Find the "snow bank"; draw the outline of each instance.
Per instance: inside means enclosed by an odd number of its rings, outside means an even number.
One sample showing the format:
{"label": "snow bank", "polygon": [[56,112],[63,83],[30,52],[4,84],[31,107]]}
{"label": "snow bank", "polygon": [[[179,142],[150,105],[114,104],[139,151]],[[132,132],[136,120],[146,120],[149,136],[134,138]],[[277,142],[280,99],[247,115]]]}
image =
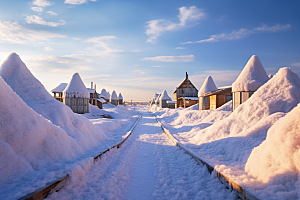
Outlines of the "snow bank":
{"label": "snow bank", "polygon": [[198,93],[198,97],[203,96],[204,96],[205,93],[213,91],[217,89],[217,88],[211,76],[208,76],[205,80]]}
{"label": "snow bank", "polygon": [[255,91],[261,86],[269,80],[269,78],[265,70],[258,57],[259,56],[253,55],[249,60],[243,70],[240,74],[236,80],[232,85],[232,92],[245,91]]}
{"label": "snow bank", "polygon": [[1,132],[0,137],[0,179],[2,184],[8,180],[30,171],[36,170],[40,167],[52,162],[58,161],[62,159],[67,159],[75,156],[75,151],[72,147],[75,142],[64,130],[54,125],[26,105],[23,101],[4,81],[0,76],[0,85],[1,89],[0,98],[0,128]]}
{"label": "snow bank", "polygon": [[123,100],[123,97],[121,93],[119,93],[119,97],[118,98]]}
{"label": "snow bank", "polygon": [[90,98],[90,94],[86,87],[85,86],[81,78],[78,73],[75,73],[70,81],[68,85],[63,92],[64,97],[73,98],[71,97],[80,98]]}
{"label": "snow bank", "polygon": [[13,90],[15,92],[21,97],[24,102],[36,112],[52,122],[55,125],[65,130],[69,136],[73,138],[77,145],[73,150],[79,153],[96,145],[101,141],[106,139],[104,132],[83,116],[73,113],[69,107],[53,98],[46,90],[39,80],[34,77],[16,53],[11,53],[6,60],[1,64],[0,75]]}
{"label": "snow bank", "polygon": [[[214,124],[208,128],[200,131],[194,138],[195,143],[199,144],[212,141],[226,137],[231,136],[246,136],[252,133],[245,130],[252,128],[259,122],[263,124],[262,120],[268,120],[267,118],[273,114],[279,112],[287,113],[300,102],[300,81],[299,77],[288,68],[281,68],[278,72],[274,77],[255,92],[246,102],[242,104],[228,117],[223,120],[218,122]],[[262,128],[268,124],[265,124]],[[267,125],[270,126],[271,124]]]}
{"label": "snow bank", "polygon": [[118,100],[118,97],[115,91],[113,91],[111,96],[111,100]]}
{"label": "snow bank", "polygon": [[245,167],[245,171],[256,178],[265,183],[269,182],[271,178],[285,174],[294,175],[299,175],[300,171],[300,107],[300,103],[294,109],[285,116],[278,120],[268,131],[266,140],[257,147],[253,149],[251,154],[247,162]]}
{"label": "snow bank", "polygon": [[166,90],[165,89],[159,98],[161,100],[171,100],[171,99],[168,95]]}

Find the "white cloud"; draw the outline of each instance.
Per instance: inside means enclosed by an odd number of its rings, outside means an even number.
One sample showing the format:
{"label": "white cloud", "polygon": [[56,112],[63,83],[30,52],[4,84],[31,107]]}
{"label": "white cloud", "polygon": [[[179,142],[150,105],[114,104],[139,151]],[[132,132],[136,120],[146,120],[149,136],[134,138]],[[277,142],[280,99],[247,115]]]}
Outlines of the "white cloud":
{"label": "white cloud", "polygon": [[60,25],[64,25],[67,23],[63,20],[61,18],[59,22],[47,22],[43,20],[44,19],[39,16],[33,15],[29,15],[31,16],[26,16],[26,19],[25,19],[27,23],[32,24],[37,24],[51,26],[56,27]]}
{"label": "white cloud", "polygon": [[94,43],[94,46],[88,49],[94,50],[99,48],[103,50],[102,53],[103,51],[106,52],[123,52],[123,50],[119,50],[113,49],[109,46],[111,45],[109,44],[112,39],[118,39],[114,36],[103,36],[99,37],[95,37],[84,40],[84,42],[89,42]]}
{"label": "white cloud", "polygon": [[81,38],[71,38],[74,40],[81,40]]}
{"label": "white cloud", "polygon": [[52,11],[47,11],[48,14],[55,16],[58,14]]}
{"label": "white cloud", "polygon": [[46,31],[31,30],[22,26],[17,22],[3,21],[0,20],[0,41],[4,42],[15,43],[24,44],[29,43],[33,41],[45,40],[49,40],[51,38],[65,38],[66,36],[59,34],[53,33]]}
{"label": "white cloud", "polygon": [[141,60],[144,60],[160,61],[162,62],[193,62],[195,57],[193,56],[195,55],[184,55],[180,56],[164,56],[150,57],[146,57]]}
{"label": "white cloud", "polygon": [[174,23],[170,21],[168,21],[164,19],[153,20],[146,22],[148,23],[146,33],[149,37],[146,42],[149,42],[154,43],[161,34],[167,31],[172,31],[179,30],[183,28],[190,27],[196,25],[198,21],[202,19],[206,19],[206,13],[201,9],[199,9],[195,6],[190,6],[189,8],[185,7],[183,7],[179,8],[179,13],[178,17],[180,22],[178,23]]}
{"label": "white cloud", "polygon": [[147,73],[141,70],[135,70],[133,71],[132,72],[132,73],[140,75],[143,75]]}
{"label": "white cloud", "polygon": [[44,49],[43,47],[44,51],[52,51],[54,49],[50,47],[44,47]]}
{"label": "white cloud", "polygon": [[296,67],[300,67],[300,62],[291,64],[292,66]]}
{"label": "white cloud", "polygon": [[211,35],[211,37],[210,38],[197,41],[190,41],[182,43],[183,44],[197,43],[212,42],[217,42],[227,40],[236,40],[249,37],[249,35],[257,33],[268,32],[272,32],[285,31],[291,28],[291,25],[289,24],[284,25],[276,24],[275,26],[269,27],[266,25],[264,24],[260,27],[259,27],[249,30],[250,29],[245,29],[243,28],[237,31],[235,30],[228,34],[224,33],[215,35]]}
{"label": "white cloud", "polygon": [[187,49],[184,47],[176,47],[176,49]]}
{"label": "white cloud", "polygon": [[37,12],[43,12],[43,7],[31,7],[31,9]]}
{"label": "white cloud", "polygon": [[[89,0],[65,0],[64,4],[65,3],[66,4],[79,5],[85,3],[89,2],[87,1]],[[89,1],[95,2],[98,0],[91,0]]]}
{"label": "white cloud", "polygon": [[32,4],[36,6],[43,7],[45,7],[53,5],[55,3],[45,0],[33,0]]}

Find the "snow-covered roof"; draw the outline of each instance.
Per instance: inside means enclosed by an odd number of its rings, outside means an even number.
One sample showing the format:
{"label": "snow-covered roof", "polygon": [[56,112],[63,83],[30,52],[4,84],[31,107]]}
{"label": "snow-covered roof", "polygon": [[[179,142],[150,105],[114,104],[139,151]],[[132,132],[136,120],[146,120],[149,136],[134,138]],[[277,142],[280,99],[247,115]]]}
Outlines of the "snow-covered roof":
{"label": "snow-covered roof", "polygon": [[100,95],[100,97],[102,97],[106,98],[107,97],[107,93],[105,89],[102,89]]}
{"label": "snow-covered roof", "polygon": [[119,93],[119,97],[117,98],[122,99],[123,99],[123,97],[121,93]]}
{"label": "snow-covered roof", "polygon": [[100,101],[102,103],[106,103],[106,100],[102,98],[98,99],[98,101]]}
{"label": "snow-covered roof", "polygon": [[203,96],[209,96],[217,94],[223,92],[233,89],[232,88],[231,86],[227,86],[225,87],[221,87],[215,90],[205,93]]}
{"label": "snow-covered roof", "polygon": [[111,100],[118,100],[118,97],[115,91],[113,91],[111,96]]}
{"label": "snow-covered roof", "polygon": [[110,94],[111,93],[107,92],[106,97],[108,99],[110,99]]}
{"label": "snow-covered roof", "polygon": [[71,97],[80,98],[88,98],[90,97],[90,93],[89,92],[85,86],[83,82],[78,73],[75,73],[72,77],[72,78],[70,82],[63,92],[65,97],[66,97],[73,98]]}
{"label": "snow-covered roof", "polygon": [[203,84],[198,93],[198,97],[203,96],[205,95],[203,94],[216,90],[217,88],[211,76],[208,76],[205,80]]}
{"label": "snow-covered roof", "polygon": [[249,60],[243,70],[240,74],[236,80],[232,85],[232,92],[245,91],[255,91],[261,86],[269,80],[269,78],[265,70],[258,57],[259,56],[253,55]]}
{"label": "snow-covered roof", "polygon": [[90,93],[95,93],[96,90],[91,88],[86,88],[89,92]]}
{"label": "snow-covered roof", "polygon": [[168,95],[166,90],[164,90],[159,99],[160,100],[171,100],[171,99]]}
{"label": "snow-covered roof", "polygon": [[68,84],[69,83],[60,83],[58,86],[51,90],[51,92],[63,92],[63,91],[66,87]]}
{"label": "snow-covered roof", "polygon": [[199,98],[197,97],[181,97],[182,99],[187,100],[199,100]]}
{"label": "snow-covered roof", "polygon": [[169,104],[176,104],[176,101],[165,101]]}
{"label": "snow-covered roof", "polygon": [[161,95],[160,93],[159,96],[156,98],[155,103],[159,103],[159,99]]}

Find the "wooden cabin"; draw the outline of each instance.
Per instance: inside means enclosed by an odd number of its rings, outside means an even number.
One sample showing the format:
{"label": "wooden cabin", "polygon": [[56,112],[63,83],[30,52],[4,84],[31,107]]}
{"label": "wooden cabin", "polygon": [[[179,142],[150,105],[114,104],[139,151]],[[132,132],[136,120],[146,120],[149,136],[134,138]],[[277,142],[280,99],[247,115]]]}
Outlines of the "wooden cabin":
{"label": "wooden cabin", "polygon": [[169,108],[174,109],[175,107],[176,101],[172,101],[170,100],[165,102],[167,103],[167,108]]}
{"label": "wooden cabin", "polygon": [[180,105],[177,107],[187,108],[194,105],[198,103],[199,101],[198,97],[179,97],[177,101],[177,105]]}
{"label": "wooden cabin", "polygon": [[121,93],[119,93],[119,97],[118,98],[119,100],[118,105],[123,105],[123,97]]}
{"label": "wooden cabin", "polygon": [[58,86],[50,91],[54,94],[54,98],[59,101],[62,102],[63,102],[63,91],[66,87],[68,84],[66,83],[60,83],[59,86]]}
{"label": "wooden cabin", "polygon": [[[176,108],[180,107],[184,107],[185,104],[187,108],[188,107],[198,103],[198,91],[196,88],[188,78],[188,75],[186,71],[186,77],[182,82],[176,89],[173,93],[174,95],[174,99],[176,102],[175,106]],[[187,104],[186,100],[189,102]],[[184,99],[185,98],[190,98],[188,99]],[[190,101],[188,101],[189,99],[190,99]]]}
{"label": "wooden cabin", "polygon": [[233,110],[234,110],[240,105],[250,98],[254,93],[257,90],[265,83],[269,80],[269,78],[258,56],[254,55],[248,60],[248,61],[244,68],[236,80],[232,85],[233,106]]}
{"label": "wooden cabin", "polygon": [[111,104],[112,104],[116,106],[118,105],[119,101],[118,97],[115,91],[113,91],[111,95],[111,102],[110,100]]}
{"label": "wooden cabin", "polygon": [[232,100],[232,91],[231,86],[226,86],[228,87],[221,87],[215,90],[204,94],[203,98],[199,99],[199,108],[204,103],[206,102],[200,102],[202,101],[201,99],[205,100],[206,99],[207,99],[208,105],[206,105],[206,110],[212,110],[216,109],[220,107],[226,103]]}

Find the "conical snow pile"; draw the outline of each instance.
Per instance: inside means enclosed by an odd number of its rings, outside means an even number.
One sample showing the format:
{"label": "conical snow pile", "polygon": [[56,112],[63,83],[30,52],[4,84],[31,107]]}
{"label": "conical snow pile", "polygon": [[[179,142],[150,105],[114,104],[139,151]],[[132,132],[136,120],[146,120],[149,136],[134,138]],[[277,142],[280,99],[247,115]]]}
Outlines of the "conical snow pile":
{"label": "conical snow pile", "polygon": [[171,99],[168,95],[166,90],[165,89],[159,98],[161,100],[171,100]]}
{"label": "conical snow pile", "polygon": [[107,101],[111,100],[110,99],[110,93],[108,92],[107,91],[106,96]]}
{"label": "conical snow pile", "polygon": [[203,84],[198,93],[198,97],[204,96],[205,93],[213,91],[217,89],[217,88],[211,76],[208,76],[205,80]]}
{"label": "conical snow pile", "polygon": [[117,95],[115,91],[113,91],[111,97],[111,104],[116,105],[118,105],[118,100],[119,100]]}
{"label": "conical snow pile", "polygon": [[64,97],[71,98],[90,98],[90,94],[88,90],[86,88],[79,74],[77,73],[75,73],[72,77],[72,78],[68,85],[63,92]]}
{"label": "conical snow pile", "polygon": [[123,97],[121,93],[119,93],[119,98],[118,96],[119,101],[121,98],[123,101]]}
{"label": "conical snow pile", "polygon": [[[9,179],[13,179],[18,177],[25,173],[35,170],[37,170],[41,167],[51,163],[69,159],[75,156],[76,149],[71,148],[77,145],[73,138],[68,136],[64,130],[54,125],[32,109],[6,84],[4,80],[0,77],[0,86],[1,90],[0,95],[0,167],[0,175],[2,184]],[[10,62],[12,65],[14,62]]]}
{"label": "conical snow pile", "polygon": [[105,89],[102,89],[100,95],[102,98],[106,99],[107,95],[107,93]]}
{"label": "conical snow pile", "polygon": [[[21,97],[24,102],[36,112],[52,122],[54,124],[60,127],[66,131],[76,142],[78,146],[76,149],[74,146],[74,150],[80,150],[83,152],[84,149],[88,149],[100,143],[98,142],[107,138],[106,137],[101,129],[98,128],[94,125],[86,118],[77,114],[73,113],[69,107],[60,102],[56,100],[49,94],[41,83],[33,76],[24,63],[23,63],[18,55],[13,53],[8,56],[8,58],[2,63],[0,71],[0,75],[4,80],[12,89],[15,92]],[[79,151],[76,153],[80,153]]]}
{"label": "conical snow pile", "polygon": [[253,55],[249,60],[243,70],[240,74],[236,80],[232,85],[232,92],[254,91],[255,91],[265,83],[269,80],[269,78],[265,70],[258,57],[259,56]]}

